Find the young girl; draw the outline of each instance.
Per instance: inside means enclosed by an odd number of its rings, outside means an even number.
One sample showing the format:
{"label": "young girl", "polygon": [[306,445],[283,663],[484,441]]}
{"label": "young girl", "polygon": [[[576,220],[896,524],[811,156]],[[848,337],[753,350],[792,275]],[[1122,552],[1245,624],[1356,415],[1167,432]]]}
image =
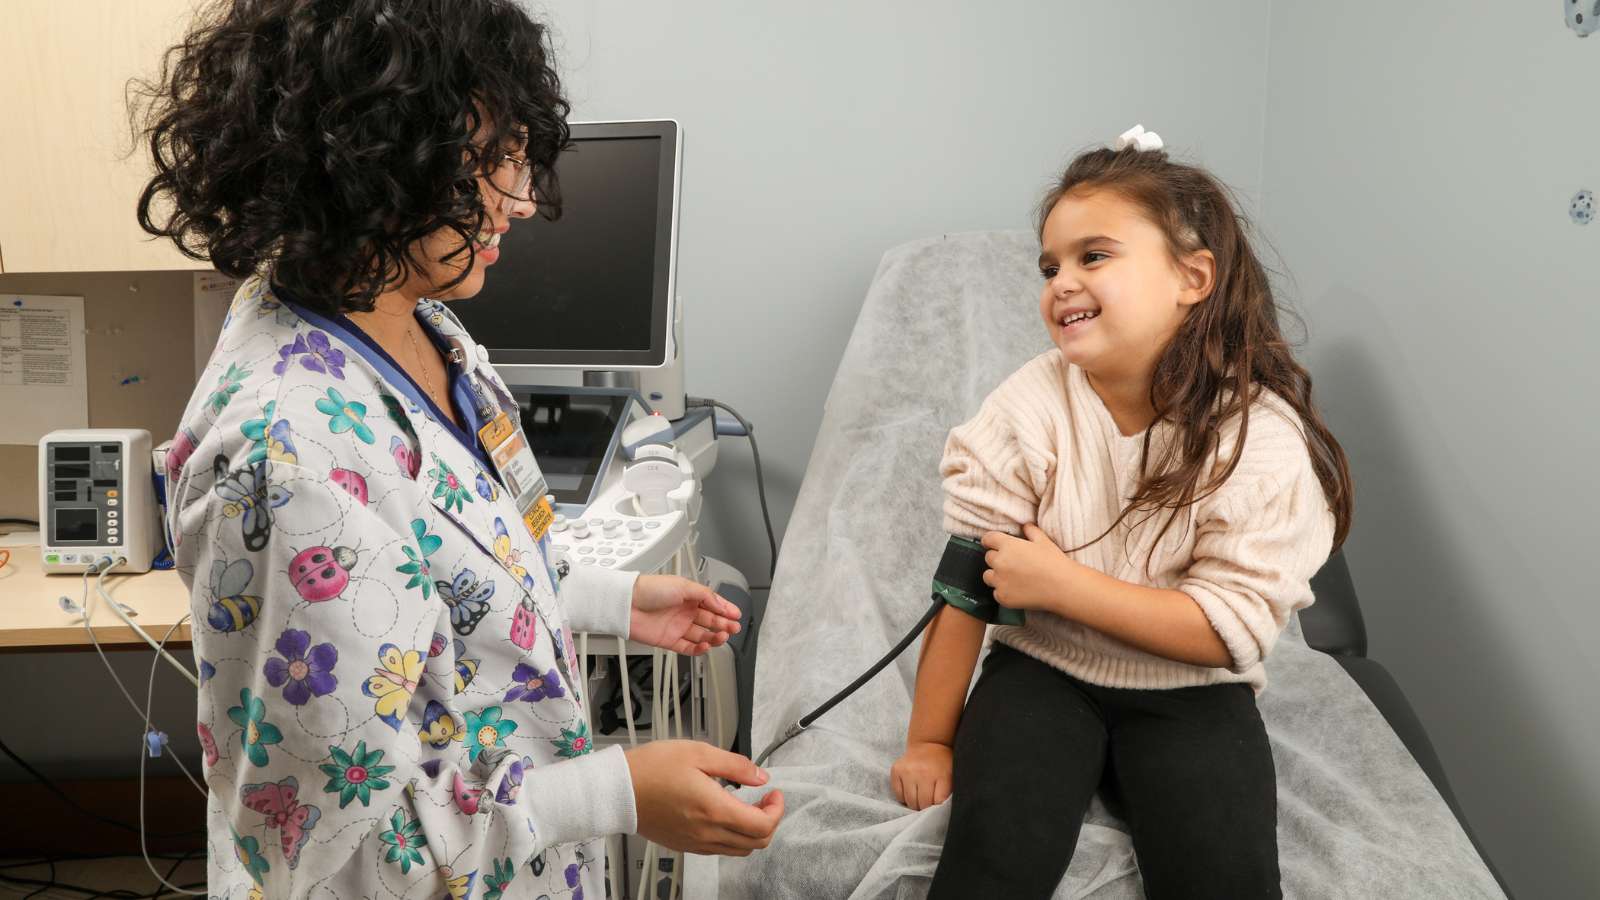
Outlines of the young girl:
{"label": "young girl", "polygon": [[1309,581],[1350,528],[1351,486],[1345,456],[1311,402],[1311,380],[1282,337],[1268,280],[1225,189],[1208,172],[1171,161],[1153,134],[1142,142],[1080,155],[1042,202],[1039,223],[1040,314],[1055,346],[1010,376],[948,440],[943,461],[946,530],[982,541],[997,602],[1027,612],[1025,625],[995,627],[993,650],[962,709],[986,625],[954,608],[941,611],[925,637],[905,753],[891,771],[900,801],[917,810],[953,798],[948,834],[930,898],[1049,898],[1068,867],[1087,805],[1102,784],[1129,827],[1148,898],[1280,898],[1273,760],[1254,698],[1266,684],[1262,663],[1292,613],[1313,601]]}

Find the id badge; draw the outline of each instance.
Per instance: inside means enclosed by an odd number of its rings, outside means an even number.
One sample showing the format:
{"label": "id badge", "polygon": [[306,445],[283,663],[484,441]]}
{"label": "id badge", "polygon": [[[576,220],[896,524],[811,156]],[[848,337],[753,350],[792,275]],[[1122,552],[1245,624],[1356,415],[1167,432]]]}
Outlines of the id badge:
{"label": "id badge", "polygon": [[479,430],[479,436],[503,484],[511,495],[525,526],[536,543],[542,540],[553,521],[554,512],[546,497],[548,485],[522,432],[503,410]]}

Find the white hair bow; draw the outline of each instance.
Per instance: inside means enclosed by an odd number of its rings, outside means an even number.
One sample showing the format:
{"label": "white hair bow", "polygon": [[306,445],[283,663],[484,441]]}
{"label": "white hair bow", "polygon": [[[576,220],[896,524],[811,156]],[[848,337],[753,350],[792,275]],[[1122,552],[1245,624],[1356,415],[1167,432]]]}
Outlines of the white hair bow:
{"label": "white hair bow", "polygon": [[1152,131],[1146,131],[1141,124],[1136,124],[1134,127],[1122,133],[1114,143],[1114,149],[1120,151],[1132,145],[1141,151],[1159,150],[1164,146],[1162,140],[1158,134]]}

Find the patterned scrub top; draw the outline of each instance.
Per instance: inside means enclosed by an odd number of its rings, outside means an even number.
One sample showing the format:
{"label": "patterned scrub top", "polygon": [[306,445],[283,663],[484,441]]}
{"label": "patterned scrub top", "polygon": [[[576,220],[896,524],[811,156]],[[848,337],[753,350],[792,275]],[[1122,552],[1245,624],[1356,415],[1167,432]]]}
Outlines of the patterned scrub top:
{"label": "patterned scrub top", "polygon": [[[209,892],[227,898],[604,898],[604,836],[636,828],[630,776],[620,747],[595,752],[584,719],[572,630],[626,635],[634,575],[582,566],[563,579],[547,562],[549,536],[535,543],[474,439],[442,417],[382,353],[331,321],[298,309],[257,276],[242,284],[168,456],[169,522],[178,569],[191,593],[194,647],[200,670],[198,728],[208,789]],[[441,349],[452,350],[453,388],[476,382],[482,398],[520,421],[515,401],[456,318],[439,302],[423,300],[415,313]]]}

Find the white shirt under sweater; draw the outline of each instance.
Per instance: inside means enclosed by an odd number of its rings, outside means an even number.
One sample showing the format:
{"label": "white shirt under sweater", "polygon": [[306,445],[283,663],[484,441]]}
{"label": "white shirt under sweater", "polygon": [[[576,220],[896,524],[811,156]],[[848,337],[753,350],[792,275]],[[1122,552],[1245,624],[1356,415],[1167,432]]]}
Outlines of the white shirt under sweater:
{"label": "white shirt under sweater", "polygon": [[[1088,683],[1115,688],[1161,689],[1234,682],[1248,682],[1258,694],[1267,684],[1262,664],[1292,613],[1314,601],[1309,581],[1330,554],[1335,521],[1311,462],[1297,413],[1280,397],[1264,390],[1251,405],[1248,433],[1238,467],[1218,490],[1183,510],[1157,545],[1157,537],[1171,512],[1130,514],[1117,531],[1069,556],[1081,563],[1122,580],[1186,593],[1196,601],[1229,650],[1234,663],[1228,668],[1198,667],[1146,653],[1099,632],[1050,613],[1029,610],[1026,625],[995,627],[993,638]],[[1020,368],[987,397],[975,417],[950,432],[941,466],[945,494],[944,525],[950,533],[975,539],[990,529],[1019,535],[1023,523],[1034,522],[1063,550],[1085,544],[1105,531],[1137,489],[1144,433],[1124,437],[1082,371],[1052,349]],[[1218,451],[1202,482],[1231,459],[1238,432],[1237,416],[1223,428]],[[1152,459],[1176,426],[1158,422],[1153,433]]]}

